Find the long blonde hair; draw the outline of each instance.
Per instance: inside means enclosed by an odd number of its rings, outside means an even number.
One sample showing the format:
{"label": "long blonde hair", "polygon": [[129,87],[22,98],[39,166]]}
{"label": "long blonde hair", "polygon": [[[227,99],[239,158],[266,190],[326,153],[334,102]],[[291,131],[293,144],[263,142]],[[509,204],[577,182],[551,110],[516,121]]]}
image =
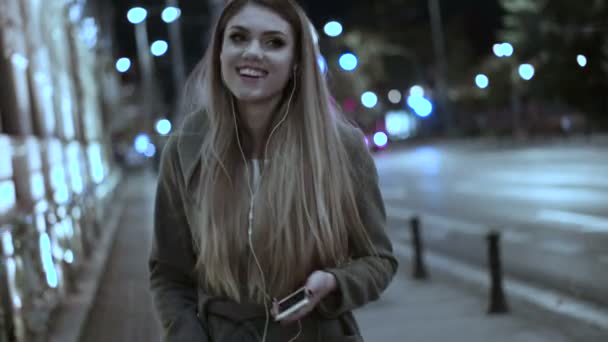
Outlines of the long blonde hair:
{"label": "long blonde hair", "polygon": [[[262,303],[265,295],[280,297],[303,285],[311,271],[338,265],[348,259],[354,245],[371,247],[357,207],[352,170],[346,144],[340,133],[343,121],[337,111],[331,109],[329,90],[317,63],[319,52],[309,27],[309,21],[301,8],[292,0],[235,0],[228,3],[220,16],[206,54],[189,79],[185,94],[192,101],[190,109],[205,113],[208,127],[200,152],[201,162],[195,197],[200,208],[192,235],[198,255],[197,268],[204,286],[210,292],[238,301],[245,300]],[[247,231],[247,216],[250,198],[245,162],[241,156],[232,113],[232,95],[222,81],[219,56],[222,48],[222,40],[227,22],[248,3],[261,5],[274,11],[291,24],[295,37],[295,58],[299,68],[285,88],[284,99],[297,87],[284,121],[268,142],[263,176],[256,198],[252,245],[264,271],[263,278],[249,254]],[[288,105],[285,99],[273,119],[272,128],[283,117]]]}

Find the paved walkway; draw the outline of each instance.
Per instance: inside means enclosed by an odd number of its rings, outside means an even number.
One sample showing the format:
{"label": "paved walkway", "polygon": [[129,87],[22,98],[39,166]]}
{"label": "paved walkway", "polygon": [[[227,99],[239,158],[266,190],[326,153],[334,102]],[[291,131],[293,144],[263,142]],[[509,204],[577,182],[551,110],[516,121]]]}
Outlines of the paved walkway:
{"label": "paved walkway", "polygon": [[[512,314],[494,317],[485,316],[485,304],[483,299],[463,289],[439,282],[419,283],[411,281],[406,274],[407,267],[404,262],[395,280],[380,300],[367,306],[357,313],[366,342],[435,342],[446,341],[461,342],[596,342],[570,339],[553,327]],[[153,312],[147,285],[147,268],[146,261],[151,240],[152,209],[155,178],[150,172],[136,177],[131,176],[125,183],[128,187],[123,214],[97,297],[81,336],[81,342],[111,341],[116,342],[146,342],[159,340],[159,328]]]}
{"label": "paved walkway", "polygon": [[392,283],[379,301],[370,304],[357,312],[356,315],[359,320],[364,337],[367,342],[401,341],[406,342],[563,342],[583,342],[580,340],[570,339],[556,329],[542,322],[532,320],[528,317],[523,317],[513,314],[488,316],[485,312],[487,305],[486,301],[473,293],[458,287],[451,287],[447,284],[438,281],[420,282],[410,280],[407,267],[403,265]]}
{"label": "paved walkway", "polygon": [[154,201],[155,176],[149,172],[138,175],[130,175],[124,183],[127,187],[124,202],[125,208],[115,237],[114,244],[105,269],[93,308],[90,313],[81,337],[81,342],[140,342],[159,341],[160,331],[154,315],[151,297],[148,290],[148,280],[147,261],[152,235],[152,213]]}

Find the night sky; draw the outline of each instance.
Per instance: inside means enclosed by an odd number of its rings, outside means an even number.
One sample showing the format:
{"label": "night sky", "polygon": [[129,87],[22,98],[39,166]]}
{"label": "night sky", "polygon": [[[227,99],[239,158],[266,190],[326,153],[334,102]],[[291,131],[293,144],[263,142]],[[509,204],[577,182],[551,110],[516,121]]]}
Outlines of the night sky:
{"label": "night sky", "polygon": [[[446,22],[454,18],[458,18],[465,23],[465,31],[469,37],[475,54],[480,57],[488,53],[496,40],[495,34],[500,25],[500,7],[497,0],[441,0],[443,21]],[[116,42],[114,54],[116,58],[124,56],[136,59],[135,43],[133,26],[126,20],[126,13],[130,7],[140,5],[149,9],[148,29],[150,42],[160,39],[168,40],[167,26],[159,19],[164,2],[159,0],[113,0],[115,14],[114,25]],[[182,9],[182,30],[187,70],[191,69],[204,53],[205,45],[205,37],[209,28],[210,20],[204,1],[181,0],[180,5]],[[316,26],[320,31],[324,23],[333,19],[341,21],[346,26],[356,27],[360,23],[350,20],[353,7],[365,8],[365,6],[372,6],[376,0],[299,0]],[[391,20],[400,23],[405,22],[409,25],[428,25],[429,20],[427,0],[402,1],[410,5],[400,7],[399,0],[392,0],[400,10],[391,12]],[[161,83],[170,83],[170,73],[172,64],[168,54],[154,61]],[[137,68],[135,63],[133,71],[123,75],[125,81],[137,81]],[[387,20],[387,18],[367,18],[367,26],[375,20]],[[165,87],[168,92],[173,92],[169,87]]]}
{"label": "night sky", "polygon": [[[472,43],[478,54],[486,53],[496,41],[495,33],[500,27],[501,8],[498,0],[439,0],[442,12],[442,19],[446,21],[456,17],[461,17],[467,24],[466,30],[470,35]],[[334,19],[342,19],[352,6],[364,6],[374,1],[372,0],[306,0],[299,2],[303,3],[309,15],[317,27],[321,28],[324,22]],[[428,0],[417,0],[416,7],[405,6],[400,13],[392,13],[392,15],[408,18],[409,23],[428,24]],[[407,4],[414,1],[402,1]]]}

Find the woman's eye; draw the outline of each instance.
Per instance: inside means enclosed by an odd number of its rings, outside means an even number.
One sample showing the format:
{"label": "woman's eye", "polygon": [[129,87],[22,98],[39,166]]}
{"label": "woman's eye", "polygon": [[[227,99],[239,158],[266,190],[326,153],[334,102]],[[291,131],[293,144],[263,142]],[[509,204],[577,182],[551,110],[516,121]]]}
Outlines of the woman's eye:
{"label": "woman's eye", "polygon": [[282,40],[277,38],[278,39],[271,39],[267,41],[267,45],[274,48],[279,48],[284,46],[285,44],[286,43]]}
{"label": "woman's eye", "polygon": [[238,33],[234,33],[229,36],[230,40],[237,43],[242,42],[245,40],[245,36],[242,34]]}

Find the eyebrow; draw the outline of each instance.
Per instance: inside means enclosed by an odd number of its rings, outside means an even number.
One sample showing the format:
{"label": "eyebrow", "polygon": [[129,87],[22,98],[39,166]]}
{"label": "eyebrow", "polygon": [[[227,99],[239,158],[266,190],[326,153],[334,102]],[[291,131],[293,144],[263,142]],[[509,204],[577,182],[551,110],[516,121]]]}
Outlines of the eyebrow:
{"label": "eyebrow", "polygon": [[[281,31],[275,30],[268,30],[270,31],[265,31],[264,30],[263,35],[280,35],[287,36],[287,34]],[[242,26],[238,25],[232,25],[234,26],[231,26],[227,29],[238,30],[248,32],[250,31],[246,28]]]}

